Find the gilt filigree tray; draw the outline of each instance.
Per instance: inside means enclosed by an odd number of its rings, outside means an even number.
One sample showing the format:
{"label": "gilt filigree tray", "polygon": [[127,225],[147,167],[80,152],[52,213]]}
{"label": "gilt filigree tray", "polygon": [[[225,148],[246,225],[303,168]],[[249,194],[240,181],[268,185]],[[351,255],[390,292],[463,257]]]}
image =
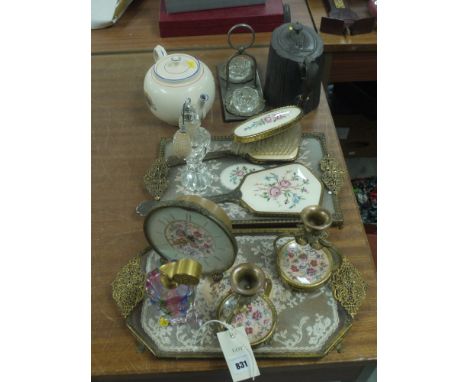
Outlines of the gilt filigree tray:
{"label": "gilt filigree tray", "polygon": [[[272,358],[279,357],[303,357],[316,358],[324,356],[340,343],[352,324],[354,314],[337,300],[334,295],[335,285],[331,282],[314,292],[298,292],[285,285],[281,280],[276,268],[273,244],[275,236],[251,236],[243,235],[236,238],[239,250],[234,266],[241,263],[252,262],[261,267],[272,282],[270,298],[278,313],[277,327],[270,340],[253,349],[256,357]],[[157,357],[194,358],[202,358],[223,357],[216,336],[216,326],[206,326],[202,330],[198,330],[187,324],[165,326],[149,300],[145,298],[132,311],[127,317],[127,325],[136,337]],[[226,271],[221,281],[215,282],[208,277],[203,277],[198,286],[195,302],[199,319],[203,322],[216,318],[216,307],[230,289],[229,280],[229,271]],[[160,256],[152,249],[147,249],[141,255],[140,266],[145,273],[159,266]],[[345,289],[346,283],[338,282]],[[281,240],[291,240],[287,237]],[[354,285],[355,281],[348,284]]]}
{"label": "gilt filigree tray", "polygon": [[[245,208],[235,203],[226,202],[220,204],[232,221],[234,233],[257,233],[289,231],[300,223],[300,218],[295,218],[255,216]],[[200,196],[207,196],[223,194],[233,190],[229,186],[229,182],[239,182],[239,175],[257,169],[272,167],[275,164],[267,164],[263,163],[255,166],[240,157],[226,157],[206,162],[214,180]],[[296,162],[301,163],[308,167],[318,179],[324,179],[320,163],[328,154],[324,133],[303,133],[303,137]],[[336,190],[330,187],[329,183],[325,181],[322,202],[322,206],[330,211],[335,225],[339,226],[343,225],[343,218]],[[168,187],[160,200],[172,200],[178,196],[186,193],[181,183],[181,177],[183,166],[169,168],[168,181]],[[228,150],[232,142],[230,137],[213,137],[209,151]],[[162,138],[159,152],[160,158],[166,158],[170,155],[172,143],[171,139]]]}

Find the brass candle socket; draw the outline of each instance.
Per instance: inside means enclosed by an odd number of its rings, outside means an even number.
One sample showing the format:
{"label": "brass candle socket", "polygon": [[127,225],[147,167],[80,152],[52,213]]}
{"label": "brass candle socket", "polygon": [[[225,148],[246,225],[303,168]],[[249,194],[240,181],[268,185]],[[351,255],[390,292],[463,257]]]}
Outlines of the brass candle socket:
{"label": "brass candle socket", "polygon": [[304,208],[301,212],[300,216],[302,221],[304,225],[308,231],[317,230],[321,231],[330,227],[333,221],[331,215],[328,210],[316,205],[312,205]]}
{"label": "brass candle socket", "polygon": [[312,205],[304,208],[301,212],[300,216],[303,226],[303,233],[296,238],[297,242],[302,245],[309,243],[313,248],[318,249],[322,248],[321,239],[325,239],[327,236],[326,229],[332,225],[333,221],[332,217],[329,211],[318,205]]}
{"label": "brass candle socket", "polygon": [[[245,264],[240,264],[233,269],[230,275],[230,279],[231,287],[232,291],[241,295],[246,296],[253,296],[259,293],[262,289],[266,289],[267,285],[266,278],[264,273],[262,269],[256,265],[251,263],[243,263]],[[265,291],[265,294],[270,294]]]}

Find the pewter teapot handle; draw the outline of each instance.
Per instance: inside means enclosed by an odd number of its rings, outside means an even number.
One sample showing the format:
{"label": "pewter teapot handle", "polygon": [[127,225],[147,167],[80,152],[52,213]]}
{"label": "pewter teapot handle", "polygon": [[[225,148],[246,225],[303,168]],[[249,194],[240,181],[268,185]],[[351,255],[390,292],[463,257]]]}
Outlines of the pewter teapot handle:
{"label": "pewter teapot handle", "polygon": [[157,45],[153,50],[153,57],[155,62],[160,58],[167,56],[167,52],[166,52],[165,48],[160,45]]}
{"label": "pewter teapot handle", "polygon": [[298,106],[303,108],[304,104],[309,101],[312,90],[314,84],[314,80],[319,72],[320,68],[317,62],[311,60],[306,57],[303,63],[298,64],[302,73],[303,85],[303,89],[302,93],[298,97]]}

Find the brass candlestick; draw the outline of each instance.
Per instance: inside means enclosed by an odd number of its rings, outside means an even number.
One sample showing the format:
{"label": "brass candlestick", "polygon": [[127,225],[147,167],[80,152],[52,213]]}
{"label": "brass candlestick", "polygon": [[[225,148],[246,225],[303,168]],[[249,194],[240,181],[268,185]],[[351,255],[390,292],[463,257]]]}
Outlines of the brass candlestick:
{"label": "brass candlestick", "polygon": [[217,318],[226,322],[234,326],[244,326],[250,342],[251,346],[256,346],[268,340],[272,335],[276,327],[277,319],[277,313],[275,308],[269,297],[272,286],[271,280],[266,277],[262,269],[256,265],[251,263],[244,263],[236,266],[230,274],[231,290],[222,300],[217,309]]}
{"label": "brass candlestick", "polygon": [[332,272],[339,268],[342,262],[342,255],[330,242],[326,240],[327,235],[326,229],[330,227],[332,223],[332,217],[328,210],[316,205],[312,205],[303,209],[300,215],[302,222],[299,234],[285,243],[280,245],[280,239],[293,236],[290,234],[279,235],[274,241],[277,269],[282,280],[291,287],[303,291],[313,291],[327,283],[332,275]]}

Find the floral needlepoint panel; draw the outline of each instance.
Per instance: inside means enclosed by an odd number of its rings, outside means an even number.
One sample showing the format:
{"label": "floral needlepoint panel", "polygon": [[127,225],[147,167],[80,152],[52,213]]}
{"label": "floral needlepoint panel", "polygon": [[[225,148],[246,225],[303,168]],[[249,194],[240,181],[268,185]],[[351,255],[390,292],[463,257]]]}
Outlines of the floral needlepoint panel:
{"label": "floral needlepoint panel", "polygon": [[247,176],[244,180],[241,186],[242,198],[253,210],[260,212],[299,213],[303,208],[309,205],[315,205],[320,204],[322,192],[322,186],[319,180],[310,171],[307,167],[299,164],[290,164],[292,165],[281,166],[253,173]]}
{"label": "floral needlepoint panel", "polygon": [[264,167],[256,165],[248,164],[237,164],[225,168],[220,175],[220,180],[223,186],[231,190],[236,188],[240,183],[244,177],[246,175],[253,172],[264,169]]}
{"label": "floral needlepoint panel", "polygon": [[319,283],[323,280],[328,277],[331,271],[331,266],[330,259],[323,250],[317,250],[308,245],[302,246],[294,242],[292,242],[286,246],[285,250],[280,253],[279,264],[281,271],[286,278],[296,284],[306,286],[313,285]]}
{"label": "floral needlepoint panel", "polygon": [[257,297],[248,304],[242,307],[241,311],[234,315],[233,319],[231,320],[231,324],[235,327],[244,326],[250,343],[254,343],[263,339],[268,335],[273,325],[273,313],[270,307],[263,298]]}
{"label": "floral needlepoint panel", "polygon": [[206,257],[214,254],[214,241],[211,235],[204,229],[196,224],[185,221],[174,221],[166,227],[165,235],[169,243],[181,253],[191,257]]}
{"label": "floral needlepoint panel", "polygon": [[265,176],[264,181],[256,184],[257,188],[255,189],[256,195],[270,202],[271,201],[276,203],[278,207],[284,205],[291,209],[302,200],[306,200],[304,196],[309,192],[307,187],[310,182],[309,179],[304,179],[299,177],[296,171],[289,170],[281,177],[274,173]]}

